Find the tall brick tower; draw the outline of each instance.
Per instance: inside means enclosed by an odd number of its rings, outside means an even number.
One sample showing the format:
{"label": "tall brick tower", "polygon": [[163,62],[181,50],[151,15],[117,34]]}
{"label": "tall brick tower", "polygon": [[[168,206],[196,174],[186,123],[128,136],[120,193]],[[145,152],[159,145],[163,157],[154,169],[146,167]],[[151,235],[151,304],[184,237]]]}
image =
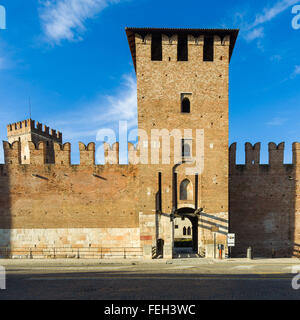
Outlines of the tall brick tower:
{"label": "tall brick tower", "polygon": [[[139,200],[141,240],[145,246],[153,246],[162,242],[165,257],[171,257],[174,253],[174,222],[175,218],[190,219],[193,225],[193,247],[196,252],[208,256],[216,256],[218,243],[226,246],[226,237],[228,230],[228,108],[229,64],[239,30],[217,29],[164,29],[142,28],[125,28],[129,43],[137,78],[138,106],[138,127],[146,132],[140,139],[140,149],[147,147],[148,157],[148,165],[142,164]],[[175,140],[170,139],[171,153],[163,158],[164,150],[164,138],[153,142],[153,130],[157,133],[169,132],[169,137],[174,136],[174,130],[180,130],[182,134],[182,162],[173,158],[180,150],[174,146]],[[186,170],[198,158],[201,162],[200,169],[194,172]],[[148,137],[149,144],[142,141]],[[158,152],[159,162],[154,153]]]}
{"label": "tall brick tower", "polygon": [[27,142],[32,142],[36,145],[41,142],[45,142],[45,159],[46,163],[54,163],[54,142],[62,144],[62,133],[59,132],[44,125],[44,127],[41,123],[37,122],[35,126],[35,120],[28,119],[26,120],[7,125],[7,132],[8,142],[12,144],[12,143],[16,141],[20,141],[21,152],[21,156],[20,163],[25,164],[30,164],[30,156],[29,143]]}

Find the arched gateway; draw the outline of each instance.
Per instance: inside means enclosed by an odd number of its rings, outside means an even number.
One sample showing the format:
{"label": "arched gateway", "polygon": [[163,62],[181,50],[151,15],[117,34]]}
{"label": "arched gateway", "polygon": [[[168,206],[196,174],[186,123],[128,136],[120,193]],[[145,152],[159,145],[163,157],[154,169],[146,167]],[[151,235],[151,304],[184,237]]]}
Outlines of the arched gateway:
{"label": "arched gateway", "polygon": [[[174,216],[175,218],[174,229],[175,227],[174,238],[174,256],[178,252],[191,252],[197,254],[198,252],[198,215],[196,214],[194,209],[188,207],[184,207],[177,210]],[[177,226],[180,232],[176,232],[176,228]],[[184,227],[180,228],[181,224]],[[189,247],[191,250],[187,250]],[[185,221],[188,220],[188,222]]]}

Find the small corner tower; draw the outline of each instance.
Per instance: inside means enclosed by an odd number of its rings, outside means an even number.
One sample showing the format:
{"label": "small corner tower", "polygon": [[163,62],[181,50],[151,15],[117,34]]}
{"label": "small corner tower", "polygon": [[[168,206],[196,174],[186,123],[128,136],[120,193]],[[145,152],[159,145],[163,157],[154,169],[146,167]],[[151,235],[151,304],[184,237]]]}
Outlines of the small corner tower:
{"label": "small corner tower", "polygon": [[11,144],[16,141],[20,141],[21,164],[30,164],[30,149],[28,143],[30,141],[36,145],[40,142],[46,142],[46,163],[55,163],[54,150],[54,143],[62,144],[62,133],[48,127],[38,122],[35,125],[35,121],[31,119],[26,120],[7,125],[7,134],[8,142]]}

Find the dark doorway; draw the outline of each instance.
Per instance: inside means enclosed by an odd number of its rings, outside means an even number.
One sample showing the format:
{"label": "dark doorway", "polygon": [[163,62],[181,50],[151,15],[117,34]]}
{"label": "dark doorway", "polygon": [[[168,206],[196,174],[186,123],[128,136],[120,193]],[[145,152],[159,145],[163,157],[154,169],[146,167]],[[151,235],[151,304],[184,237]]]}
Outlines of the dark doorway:
{"label": "dark doorway", "polygon": [[174,231],[174,247],[178,252],[182,247],[182,251],[188,251],[189,247],[193,253],[198,253],[198,216],[194,213],[194,209],[190,208],[182,208],[177,211],[175,216]]}

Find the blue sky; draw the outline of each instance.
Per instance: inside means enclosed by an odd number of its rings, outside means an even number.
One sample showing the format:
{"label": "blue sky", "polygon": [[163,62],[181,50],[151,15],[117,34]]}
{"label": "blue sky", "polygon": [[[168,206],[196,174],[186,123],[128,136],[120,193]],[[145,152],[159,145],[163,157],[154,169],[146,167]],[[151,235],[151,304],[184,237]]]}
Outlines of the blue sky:
{"label": "blue sky", "polygon": [[[262,142],[262,163],[267,163],[267,143],[273,141],[277,143],[286,142],[285,162],[291,162],[291,143],[300,140],[300,40],[300,29],[296,30],[292,28],[292,7],[300,2],[296,0],[261,1],[216,1],[212,2],[196,0],[96,0],[0,0],[0,4],[6,8],[7,18],[7,30],[0,30],[0,140],[6,140],[6,124],[29,118],[28,100],[31,96],[32,118],[63,132],[64,141],[72,142],[72,163],[78,163],[78,140],[87,143],[96,140],[97,130],[104,127],[116,127],[119,120],[127,120],[130,128],[136,127],[136,91],[135,76],[130,53],[124,29],[126,26],[143,27],[240,28],[240,33],[231,62],[230,71],[230,143],[238,141],[238,162],[244,162],[244,143],[248,141],[253,143]],[[3,163],[3,151],[0,147],[0,163]]]}

